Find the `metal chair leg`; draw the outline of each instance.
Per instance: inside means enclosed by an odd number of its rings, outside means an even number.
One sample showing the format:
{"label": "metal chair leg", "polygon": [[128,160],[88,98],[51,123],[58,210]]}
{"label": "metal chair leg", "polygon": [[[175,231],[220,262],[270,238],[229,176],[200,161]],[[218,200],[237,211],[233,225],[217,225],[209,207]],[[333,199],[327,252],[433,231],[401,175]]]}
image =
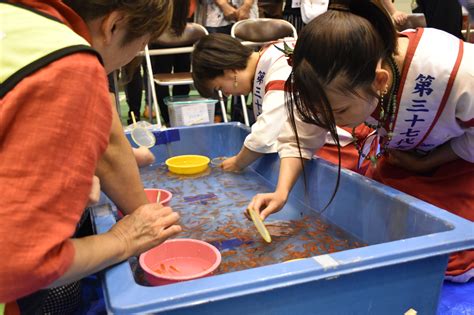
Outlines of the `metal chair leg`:
{"label": "metal chair leg", "polygon": [[[154,82],[153,73],[150,56],[148,47],[146,44],[145,49],[145,56],[147,68],[149,85],[149,91],[151,91],[153,103],[153,106],[155,110],[156,116],[156,120],[158,128],[160,129],[162,128],[161,121],[160,117],[161,117],[158,105],[155,88]],[[150,107],[150,121],[152,121],[152,112]]]}
{"label": "metal chair leg", "polygon": [[245,97],[244,95],[240,95],[241,102],[243,114],[244,116],[244,121],[246,126],[250,127],[248,115],[247,110],[246,102]]}
{"label": "metal chair leg", "polygon": [[218,90],[218,94],[220,106],[221,106],[221,110],[223,117],[224,122],[227,123],[228,121],[226,110],[226,107],[224,101],[223,95],[221,90]]}

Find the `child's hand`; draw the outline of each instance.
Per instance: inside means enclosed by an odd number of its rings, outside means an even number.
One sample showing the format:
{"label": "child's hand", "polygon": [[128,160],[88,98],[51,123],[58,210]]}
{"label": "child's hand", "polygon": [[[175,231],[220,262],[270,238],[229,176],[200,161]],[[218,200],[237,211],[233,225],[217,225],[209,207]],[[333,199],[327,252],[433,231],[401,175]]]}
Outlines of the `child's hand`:
{"label": "child's hand", "polygon": [[391,164],[398,167],[414,172],[419,173],[425,173],[431,171],[433,167],[427,158],[427,156],[421,156],[413,152],[407,151],[394,150],[390,150],[389,152],[387,161]]}
{"label": "child's hand", "polygon": [[[249,204],[247,208],[254,209],[260,216],[264,220],[271,214],[279,211],[285,204],[288,196],[283,196],[275,192],[271,193],[259,194],[255,195],[252,200]],[[249,217],[246,210],[245,216]]]}
{"label": "child's hand", "polygon": [[237,157],[235,156],[232,157],[227,159],[222,162],[220,166],[224,171],[231,172],[238,172],[242,171],[242,169],[237,162]]}
{"label": "child's hand", "polygon": [[91,206],[95,204],[99,201],[100,197],[100,181],[98,177],[97,176],[93,176],[91,191],[90,190],[88,205],[86,206]]}
{"label": "child's hand", "polygon": [[461,159],[453,150],[449,141],[435,148],[426,155],[421,155],[413,151],[409,151],[389,150],[388,162],[393,165],[418,173],[427,173],[446,163],[447,163]]}

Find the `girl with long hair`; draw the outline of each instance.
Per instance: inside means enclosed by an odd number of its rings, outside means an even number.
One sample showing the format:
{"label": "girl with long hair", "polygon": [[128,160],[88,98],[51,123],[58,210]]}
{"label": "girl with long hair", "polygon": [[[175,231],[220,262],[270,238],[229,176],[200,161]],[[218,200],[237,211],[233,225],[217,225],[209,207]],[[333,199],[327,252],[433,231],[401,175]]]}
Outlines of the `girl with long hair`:
{"label": "girl with long hair", "polygon": [[[332,1],[327,12],[317,17],[302,30],[294,50],[292,74],[286,83],[287,105],[290,118],[279,137],[281,164],[279,180],[275,193],[256,195],[249,206],[258,211],[263,218],[281,209],[286,202],[289,193],[302,169],[301,158],[311,159],[313,151],[321,145],[319,128],[329,130],[335,142],[339,141],[335,126],[355,127],[363,122],[375,130],[367,138],[354,141],[361,161],[369,160],[368,167],[360,167],[360,173],[470,220],[474,220],[474,79],[474,45],[463,42],[451,35],[435,29],[423,28],[397,33],[388,15],[371,0]],[[474,249],[451,255],[447,276],[463,281],[473,276]]]}

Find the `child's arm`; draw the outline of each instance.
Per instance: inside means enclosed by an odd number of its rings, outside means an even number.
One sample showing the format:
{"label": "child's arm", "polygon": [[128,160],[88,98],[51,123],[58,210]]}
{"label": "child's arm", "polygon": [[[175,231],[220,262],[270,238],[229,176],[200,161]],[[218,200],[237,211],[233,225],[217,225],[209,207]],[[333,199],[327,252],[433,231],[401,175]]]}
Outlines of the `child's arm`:
{"label": "child's arm", "polygon": [[249,149],[243,145],[241,150],[237,155],[227,159],[222,162],[221,167],[224,171],[235,172],[240,171],[252,163],[260,157],[264,155],[263,153],[256,152]]}
{"label": "child's arm", "polygon": [[275,192],[271,193],[256,195],[251,202],[248,207],[253,209],[260,213],[261,218],[264,219],[269,215],[280,210],[286,202],[289,194],[300,174],[302,169],[301,157],[305,160],[311,159],[315,151],[323,146],[325,142],[327,131],[317,126],[309,124],[303,122],[295,112],[295,122],[298,133],[298,141],[291,125],[290,119],[288,117],[281,130],[278,139],[278,150],[281,160],[278,183]]}
{"label": "child's arm", "polygon": [[262,221],[271,214],[280,210],[286,203],[289,194],[300,174],[302,170],[301,159],[296,157],[281,158],[280,169],[278,183],[275,192],[272,193],[258,194],[254,196],[248,207],[253,209],[260,214]]}

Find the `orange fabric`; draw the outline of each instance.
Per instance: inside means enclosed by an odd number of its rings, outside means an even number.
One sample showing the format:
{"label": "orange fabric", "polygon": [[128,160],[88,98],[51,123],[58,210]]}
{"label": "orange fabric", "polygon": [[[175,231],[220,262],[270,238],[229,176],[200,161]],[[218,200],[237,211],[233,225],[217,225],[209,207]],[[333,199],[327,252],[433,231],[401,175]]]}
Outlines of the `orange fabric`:
{"label": "orange fabric", "polygon": [[[341,147],[341,167],[354,171],[357,171],[357,166],[358,162],[359,154],[357,150],[353,144],[350,144],[344,147]],[[315,154],[319,157],[336,165],[337,165],[339,160],[337,146],[335,145],[326,144],[319,150]],[[371,128],[362,124],[355,128],[355,134],[358,139],[365,139],[372,130]],[[348,128],[344,127],[343,129],[347,131],[352,133],[352,128]]]}
{"label": "orange fabric", "polygon": [[188,18],[191,18],[193,16],[197,6],[196,1],[197,0],[190,0],[190,2]]}
{"label": "orange fabric", "polygon": [[272,91],[270,90],[275,90],[284,91],[284,89],[286,81],[284,80],[275,80],[268,82],[266,86],[265,87],[265,92]]}
{"label": "orange fabric", "polygon": [[[351,144],[341,148],[341,167],[349,170],[356,171],[357,167],[358,157],[358,153],[355,147]],[[326,144],[326,145],[316,152],[316,155],[321,158],[332,163],[333,164],[338,165],[338,151],[336,145],[330,145]]]}
{"label": "orange fabric", "polygon": [[[0,102],[0,215],[2,222],[0,229],[0,246],[5,254],[0,261],[0,301],[9,302],[41,289],[60,277],[71,266],[75,250],[69,240],[73,234],[88,199],[97,162],[107,146],[111,125],[112,115],[108,93],[106,73],[95,55],[87,53],[76,53],[55,61],[19,82]],[[42,6],[44,2],[29,1]]]}
{"label": "orange fabric", "polygon": [[[382,158],[379,162],[376,169],[370,168],[366,175],[382,183],[409,194],[471,221],[474,221],[474,164],[463,160],[459,160],[445,164],[429,175],[419,175],[393,166],[388,163]],[[451,255],[447,270],[448,275],[456,276],[474,268],[474,250],[470,250]]]}
{"label": "orange fabric", "polygon": [[21,315],[20,310],[17,303],[15,302],[10,302],[5,305],[5,311],[4,315]]}

